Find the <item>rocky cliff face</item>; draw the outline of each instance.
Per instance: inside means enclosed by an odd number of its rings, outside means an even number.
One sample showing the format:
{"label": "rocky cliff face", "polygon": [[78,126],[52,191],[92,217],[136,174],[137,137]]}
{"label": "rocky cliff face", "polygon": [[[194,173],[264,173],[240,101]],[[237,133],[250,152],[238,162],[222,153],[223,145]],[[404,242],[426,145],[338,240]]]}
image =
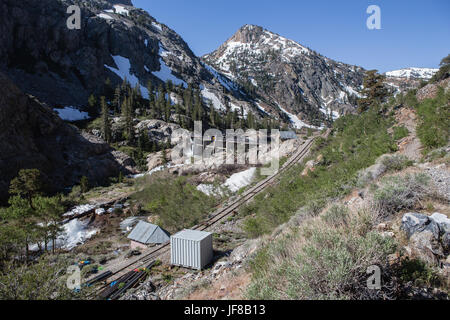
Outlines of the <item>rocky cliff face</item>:
{"label": "rocky cliff face", "polygon": [[[150,79],[157,85],[161,80],[176,79],[189,83],[198,83],[202,80],[209,80],[213,77],[200,63],[184,41],[177,34],[167,27],[159,23],[146,12],[127,5],[114,5],[110,3],[124,3],[124,1],[112,1],[90,0],[80,1],[62,0],[24,1],[4,0],[0,5],[0,67],[6,73],[25,91],[52,105],[84,105],[90,92],[101,93],[105,79],[110,78],[114,84],[120,83],[126,75],[130,82],[139,82],[144,88]],[[65,24],[70,14],[66,13],[67,7],[75,2],[82,8],[81,30],[69,30]]]}
{"label": "rocky cliff face", "polygon": [[245,25],[241,29],[214,52],[204,56],[203,60],[231,79],[244,85],[258,97],[270,105],[281,114],[286,113],[292,113],[311,122],[320,122],[331,112],[340,113],[353,109],[352,96],[357,95],[363,80],[364,70],[360,67],[348,65],[326,58],[306,47],[266,30],[259,26]]}
{"label": "rocky cliff face", "polygon": [[110,147],[101,140],[87,134],[81,134],[77,128],[63,122],[52,110],[35,99],[22,93],[4,74],[0,73],[0,203],[8,199],[8,190],[10,181],[21,168],[37,168],[44,174],[49,192],[62,191],[65,187],[69,187],[79,183],[81,177],[86,176],[93,185],[106,182],[108,177],[118,175],[120,170],[128,174],[128,170],[118,162],[120,161],[125,165],[130,163],[128,158],[122,154],[113,155]]}

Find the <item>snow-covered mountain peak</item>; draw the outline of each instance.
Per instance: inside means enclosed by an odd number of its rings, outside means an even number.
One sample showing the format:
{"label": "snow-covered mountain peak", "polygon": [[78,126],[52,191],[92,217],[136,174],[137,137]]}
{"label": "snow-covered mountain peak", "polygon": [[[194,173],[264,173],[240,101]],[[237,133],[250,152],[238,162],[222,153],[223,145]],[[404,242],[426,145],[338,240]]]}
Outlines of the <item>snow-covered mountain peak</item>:
{"label": "snow-covered mountain peak", "polygon": [[203,57],[203,61],[228,78],[237,83],[252,97],[263,102],[271,109],[271,113],[277,113],[280,117],[292,120],[293,116],[300,116],[299,120],[319,125],[328,120],[353,109],[361,86],[364,73],[362,68],[334,61],[325,57],[294,41],[255,25],[245,25],[215,51]]}
{"label": "snow-covered mountain peak", "polygon": [[[309,49],[292,40],[286,38],[265,29],[259,26],[246,24],[242,27],[216,51],[213,55],[220,56],[219,63],[223,69],[227,70],[229,67],[228,62],[235,60],[236,56],[245,55],[255,58],[261,59],[268,54],[279,54],[284,61],[288,62],[295,57],[310,53]],[[206,55],[204,59],[208,59],[210,55]]]}
{"label": "snow-covered mountain peak", "polygon": [[384,73],[388,77],[406,78],[409,79],[431,79],[434,75],[434,74],[438,72],[438,69],[424,68],[420,68],[413,67],[409,68],[405,68]]}

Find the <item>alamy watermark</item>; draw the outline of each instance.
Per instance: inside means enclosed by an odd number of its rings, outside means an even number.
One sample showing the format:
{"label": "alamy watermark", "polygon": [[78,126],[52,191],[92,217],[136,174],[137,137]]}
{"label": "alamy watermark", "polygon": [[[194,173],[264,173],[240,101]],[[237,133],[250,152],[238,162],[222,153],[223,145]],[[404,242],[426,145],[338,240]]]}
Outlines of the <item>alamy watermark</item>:
{"label": "alamy watermark", "polygon": [[75,5],[72,5],[67,8],[67,14],[70,14],[66,22],[67,28],[70,30],[80,30],[81,28],[81,10],[79,6]]}
{"label": "alamy watermark", "polygon": [[367,270],[367,274],[370,275],[367,280],[367,288],[371,290],[380,290],[381,288],[381,271],[380,267],[376,265],[371,265],[373,266],[369,266]]}
{"label": "alamy watermark", "polygon": [[366,25],[369,30],[380,30],[381,28],[381,10],[379,6],[377,5],[371,5],[367,8],[366,13],[370,15],[366,21]]}
{"label": "alamy watermark", "polygon": [[67,267],[67,272],[68,276],[66,284],[68,289],[73,290],[81,290],[81,270],[78,266],[74,265]]}

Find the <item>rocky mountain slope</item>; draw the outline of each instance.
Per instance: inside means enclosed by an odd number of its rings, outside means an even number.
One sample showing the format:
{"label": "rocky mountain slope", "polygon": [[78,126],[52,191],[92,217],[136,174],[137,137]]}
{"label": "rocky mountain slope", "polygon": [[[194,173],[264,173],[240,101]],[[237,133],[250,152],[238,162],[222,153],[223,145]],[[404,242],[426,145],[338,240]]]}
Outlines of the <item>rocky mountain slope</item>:
{"label": "rocky mountain slope", "polygon": [[[73,106],[83,109],[90,94],[101,95],[105,89],[105,80],[109,78],[115,87],[125,78],[134,86],[140,84],[143,95],[147,95],[146,85],[150,80],[156,88],[159,83],[171,80],[174,84],[186,86],[190,84],[201,89],[203,98],[218,110],[237,109],[244,108],[244,113],[251,111],[258,117],[271,116],[282,119],[296,127],[304,125],[303,120],[309,124],[322,125],[330,113],[336,117],[338,113],[352,110],[352,96],[356,95],[362,83],[363,69],[330,60],[294,42],[254,26],[245,26],[217,51],[201,59],[196,57],[185,41],[174,31],[151,16],[146,11],[130,6],[131,1],[79,0],[64,0],[22,1],[4,0],[0,5],[0,67],[24,92],[32,94],[53,107]],[[69,30],[66,25],[67,7],[72,4],[78,4],[82,9],[81,30]]]}
{"label": "rocky mountain slope", "polygon": [[420,88],[421,82],[429,80],[437,73],[438,69],[422,68],[406,68],[402,69],[391,71],[385,73],[386,79],[386,84],[391,87],[395,95],[407,92],[408,90]]}
{"label": "rocky mountain slope", "polygon": [[[146,88],[148,81],[152,81],[154,89],[161,83],[171,80],[174,84],[186,86],[191,84],[202,89],[203,97],[215,107],[224,110],[226,105],[230,103],[233,109],[242,106],[247,110],[252,108],[258,113],[257,107],[238,90],[229,91],[236,86],[202,63],[180,36],[168,27],[158,22],[145,11],[128,5],[131,1],[75,0],[46,0],[37,2],[33,0],[16,1],[6,0],[0,4],[0,68],[25,92],[32,94],[52,106],[71,106],[82,107],[86,105],[88,96],[92,93],[100,96],[104,91],[104,82],[109,78],[114,86],[120,84],[125,78],[135,87],[139,82],[144,98],[148,93]],[[82,10],[81,30],[69,30],[66,25],[66,21],[69,16],[66,12],[68,5],[78,4]]]}
{"label": "rocky mountain slope", "polygon": [[265,109],[287,115],[298,124],[301,124],[296,117],[318,125],[332,113],[333,116],[352,110],[353,106],[352,102],[357,95],[362,83],[364,72],[362,68],[334,61],[323,56],[310,49],[260,27],[252,25],[245,25],[214,52],[204,56],[203,60],[234,81],[244,86],[256,99],[260,99],[265,102]]}
{"label": "rocky mountain slope", "polygon": [[4,74],[0,73],[0,87],[2,91],[0,98],[0,203],[8,198],[9,181],[15,177],[20,169],[27,168],[38,168],[43,174],[49,192],[60,191],[64,188],[78,184],[82,176],[87,176],[92,185],[99,184],[106,182],[108,177],[118,175],[120,170],[129,174],[129,170],[124,166],[133,166],[133,161],[128,157],[120,152],[112,151],[108,145],[98,138],[85,134],[81,134],[78,129],[64,122],[47,107],[34,98],[23,94]]}

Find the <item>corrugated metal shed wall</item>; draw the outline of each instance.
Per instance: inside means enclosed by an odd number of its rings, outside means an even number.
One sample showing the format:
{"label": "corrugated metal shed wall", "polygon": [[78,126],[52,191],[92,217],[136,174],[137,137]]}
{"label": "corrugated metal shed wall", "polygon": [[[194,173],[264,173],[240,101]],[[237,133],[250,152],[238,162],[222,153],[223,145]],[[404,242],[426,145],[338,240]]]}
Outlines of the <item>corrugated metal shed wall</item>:
{"label": "corrugated metal shed wall", "polygon": [[[205,266],[210,263],[213,257],[212,237],[212,233],[201,233],[197,231],[189,230],[185,230],[171,237],[171,264],[200,270]],[[196,233],[200,236],[197,237],[191,235]]]}

